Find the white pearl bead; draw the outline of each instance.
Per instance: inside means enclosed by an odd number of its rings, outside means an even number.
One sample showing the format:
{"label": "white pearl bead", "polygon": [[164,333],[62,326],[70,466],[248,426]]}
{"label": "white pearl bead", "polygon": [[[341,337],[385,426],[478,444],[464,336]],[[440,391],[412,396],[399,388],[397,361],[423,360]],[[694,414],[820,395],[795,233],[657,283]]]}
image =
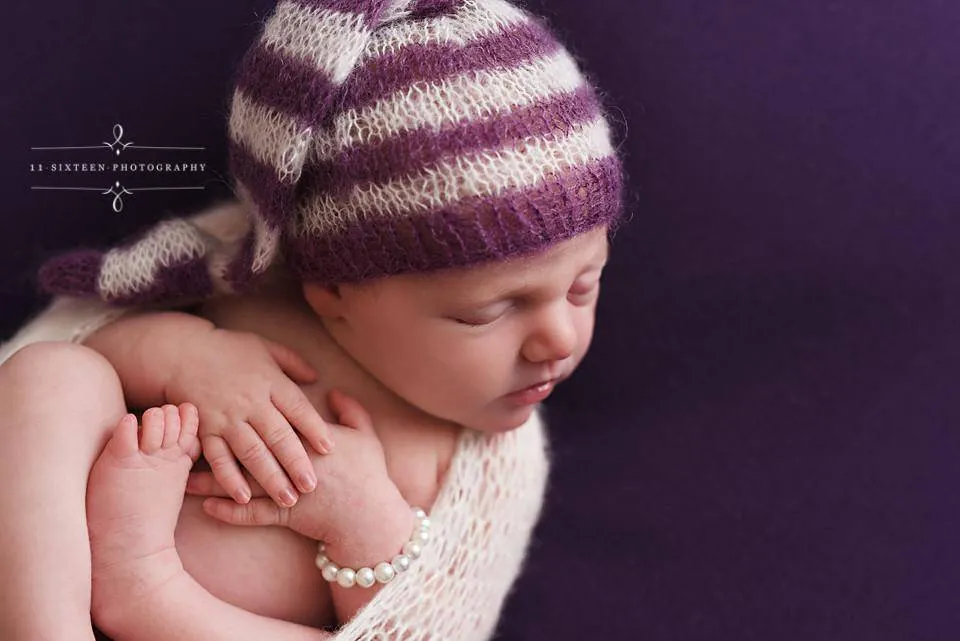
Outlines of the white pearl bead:
{"label": "white pearl bead", "polygon": [[411,561],[409,557],[403,554],[399,554],[393,558],[391,564],[397,573],[403,572],[409,569]]}
{"label": "white pearl bead", "polygon": [[326,565],[329,561],[328,557],[327,557],[321,553],[316,556],[315,563],[318,569],[323,569],[324,565]]}
{"label": "white pearl bead", "polygon": [[363,588],[369,588],[376,582],[376,578],[373,568],[365,567],[358,570],[355,578],[356,584]]}
{"label": "white pearl bead", "polygon": [[376,566],[374,571],[377,581],[381,583],[386,584],[395,577],[396,573],[391,564],[383,562]]}
{"label": "white pearl bead", "polygon": [[337,565],[329,561],[322,569],[322,575],[325,580],[329,582],[332,582],[336,580],[339,569]]}
{"label": "white pearl bead", "polygon": [[336,578],[337,582],[341,587],[348,588],[352,587],[355,584],[356,574],[351,568],[343,568],[339,570]]}
{"label": "white pearl bead", "polygon": [[416,532],[412,538],[412,540],[419,542],[421,546],[429,541],[430,537],[430,530],[420,530]]}
{"label": "white pearl bead", "polygon": [[425,517],[424,519],[420,520],[419,527],[419,529],[430,529],[432,525],[430,519]]}
{"label": "white pearl bead", "polygon": [[415,508],[414,510],[414,514],[417,519],[421,519],[427,518],[427,514],[426,513],[423,509],[419,508]]}
{"label": "white pearl bead", "polygon": [[402,550],[404,554],[412,559],[417,559],[420,557],[422,550],[420,543],[413,541],[409,541],[405,543]]}

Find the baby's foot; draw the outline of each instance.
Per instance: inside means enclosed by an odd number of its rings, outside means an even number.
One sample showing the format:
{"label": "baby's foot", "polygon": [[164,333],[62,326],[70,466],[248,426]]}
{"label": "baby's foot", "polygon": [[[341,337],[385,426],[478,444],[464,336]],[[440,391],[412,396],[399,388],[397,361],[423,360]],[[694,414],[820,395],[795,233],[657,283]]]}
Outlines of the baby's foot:
{"label": "baby's foot", "polygon": [[197,408],[190,404],[149,409],[144,414],[142,428],[138,431],[136,417],[128,413],[120,422],[100,457],[92,468],[88,483],[87,508],[93,567],[93,609],[96,613],[102,606],[112,609],[134,600],[183,571],[174,543],[174,534],[184,497],[185,487],[192,464],[200,455]]}

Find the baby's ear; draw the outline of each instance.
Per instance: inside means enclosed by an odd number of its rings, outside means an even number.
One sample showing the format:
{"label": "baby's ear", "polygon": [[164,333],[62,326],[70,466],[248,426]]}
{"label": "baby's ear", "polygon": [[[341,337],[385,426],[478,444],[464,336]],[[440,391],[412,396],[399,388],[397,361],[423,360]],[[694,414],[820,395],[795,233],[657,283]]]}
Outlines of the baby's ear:
{"label": "baby's ear", "polygon": [[343,316],[343,300],[338,285],[325,285],[305,281],[302,285],[302,290],[304,298],[317,315],[327,318],[338,318]]}

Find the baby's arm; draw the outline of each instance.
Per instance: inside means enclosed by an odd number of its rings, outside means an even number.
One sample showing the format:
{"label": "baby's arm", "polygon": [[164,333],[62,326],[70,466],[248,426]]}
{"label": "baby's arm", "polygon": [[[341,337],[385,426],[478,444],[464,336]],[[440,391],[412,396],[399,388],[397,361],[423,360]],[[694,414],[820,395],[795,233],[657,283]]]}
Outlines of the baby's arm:
{"label": "baby's arm", "polygon": [[[327,544],[324,554],[340,567],[359,568],[374,568],[381,562],[389,562],[396,557],[411,536],[415,521],[410,508],[397,491],[394,496],[387,494],[378,498],[383,504],[374,508],[373,501],[359,509],[348,509],[344,511],[351,517],[350,525],[340,525],[348,535],[337,537]],[[354,587],[344,588],[336,582],[330,583],[337,620],[342,623],[350,621],[358,611],[369,603],[385,586],[377,582],[369,588]]]}
{"label": "baby's arm", "polygon": [[186,313],[160,311],[121,318],[99,329],[85,340],[84,344],[103,355],[113,366],[117,372],[128,404],[140,408],[160,406],[167,402],[165,390],[178,365],[183,359],[183,350],[197,338],[201,338],[215,329],[214,324],[203,318]]}

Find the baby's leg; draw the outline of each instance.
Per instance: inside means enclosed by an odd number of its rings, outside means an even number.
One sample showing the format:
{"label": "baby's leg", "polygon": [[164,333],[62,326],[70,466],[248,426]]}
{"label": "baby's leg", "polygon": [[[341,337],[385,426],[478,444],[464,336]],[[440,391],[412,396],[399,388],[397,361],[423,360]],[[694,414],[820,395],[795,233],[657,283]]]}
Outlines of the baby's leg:
{"label": "baby's leg", "polygon": [[106,359],[87,347],[66,343],[38,343],[22,348],[0,367],[0,542],[0,639],[7,641],[66,641],[94,639],[90,620],[91,562],[85,504],[88,474],[116,424],[126,411],[121,385],[116,372]]}
{"label": "baby's leg", "polygon": [[149,409],[144,413],[143,428],[139,433],[136,418],[128,416],[121,420],[90,474],[87,501],[93,574],[92,610],[95,620],[106,633],[119,635],[115,626],[124,624],[126,613],[140,611],[160,589],[185,573],[176,550],[174,533],[184,498],[184,491],[192,463],[200,456],[200,444],[197,435],[199,418],[195,407],[184,404],[179,407],[172,405]]}

